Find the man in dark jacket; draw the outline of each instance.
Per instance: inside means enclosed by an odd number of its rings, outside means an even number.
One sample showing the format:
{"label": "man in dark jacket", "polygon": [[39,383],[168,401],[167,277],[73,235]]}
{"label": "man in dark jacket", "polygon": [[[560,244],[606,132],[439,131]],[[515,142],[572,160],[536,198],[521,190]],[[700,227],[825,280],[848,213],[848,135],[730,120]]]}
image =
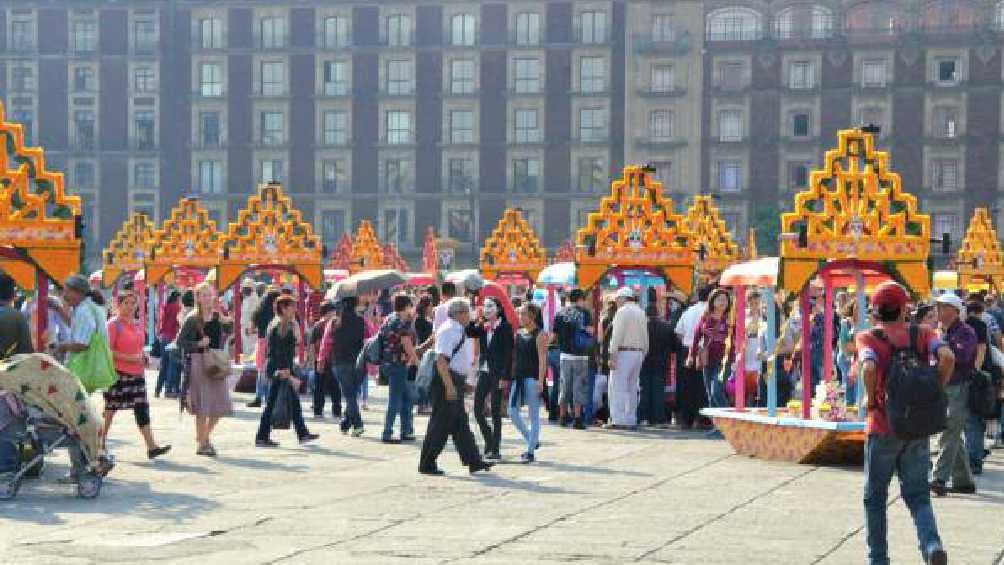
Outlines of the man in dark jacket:
{"label": "man in dark jacket", "polygon": [[671,324],[660,318],[657,306],[650,304],[646,309],[648,320],[649,350],[643,361],[640,376],[641,397],[639,407],[639,421],[657,428],[664,428],[668,427],[665,405],[665,381],[671,352],[678,348],[678,341]]}
{"label": "man in dark jacket", "polygon": [[355,311],[357,302],[355,297],[341,299],[339,310],[330,321],[324,335],[319,356],[319,365],[328,370],[332,369],[345,402],[345,407],[340,426],[343,433],[347,433],[351,428],[353,437],[357,437],[363,434],[363,424],[358,405],[358,390],[362,376],[356,370],[356,360],[363,346],[364,334],[364,321]]}
{"label": "man in dark jacket", "polygon": [[[331,401],[332,417],[339,420],[342,416],[342,412],[340,388],[335,378],[332,367],[324,365],[316,360],[308,369],[314,371],[313,404],[313,413],[316,418],[323,418],[324,407],[328,396]],[[314,359],[318,355],[321,343],[329,325],[337,312],[337,306],[332,302],[325,301],[319,307],[319,318],[313,325],[309,331],[308,348],[308,359]]]}

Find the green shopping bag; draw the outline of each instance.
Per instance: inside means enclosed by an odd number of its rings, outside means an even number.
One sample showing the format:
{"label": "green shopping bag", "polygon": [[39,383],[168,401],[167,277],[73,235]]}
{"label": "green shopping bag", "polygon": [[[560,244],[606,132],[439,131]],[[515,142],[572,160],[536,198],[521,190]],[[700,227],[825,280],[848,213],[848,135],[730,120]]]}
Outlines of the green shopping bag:
{"label": "green shopping bag", "polygon": [[77,377],[88,394],[92,393],[97,390],[106,390],[117,381],[117,373],[114,366],[112,354],[108,341],[101,329],[101,319],[95,311],[96,306],[91,305],[91,312],[95,319],[95,330],[90,339],[86,350],[73,354],[67,359],[66,366],[73,375]]}

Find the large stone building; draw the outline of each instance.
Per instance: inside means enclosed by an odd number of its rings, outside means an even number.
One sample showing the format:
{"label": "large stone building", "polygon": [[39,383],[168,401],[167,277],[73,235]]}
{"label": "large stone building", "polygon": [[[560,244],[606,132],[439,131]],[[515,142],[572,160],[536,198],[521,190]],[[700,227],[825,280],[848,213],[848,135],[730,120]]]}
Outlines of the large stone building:
{"label": "large stone building", "polygon": [[490,230],[505,206],[521,206],[548,247],[560,244],[592,208],[625,161],[654,163],[669,192],[680,199],[699,190],[718,194],[727,220],[739,230],[786,207],[842,126],[867,122],[882,125],[881,144],[893,151],[893,166],[934,217],[934,232],[961,235],[968,212],[975,204],[997,205],[1002,187],[1002,3],[982,0],[765,2],[744,0],[376,1],[19,0],[0,7],[0,91],[9,113],[66,173],[71,189],[85,196],[92,252],[108,239],[129,211],[145,211],[158,221],[182,194],[198,193],[218,219],[230,219],[259,180],[280,179],[329,245],[361,218],[374,219],[382,237],[414,252],[427,224],[466,243]]}

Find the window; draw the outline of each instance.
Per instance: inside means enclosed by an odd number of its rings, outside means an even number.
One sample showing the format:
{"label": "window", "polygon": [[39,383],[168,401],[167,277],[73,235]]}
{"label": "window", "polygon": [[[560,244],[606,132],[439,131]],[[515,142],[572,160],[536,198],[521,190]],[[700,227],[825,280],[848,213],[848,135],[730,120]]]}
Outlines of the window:
{"label": "window", "polygon": [[539,13],[527,12],[516,14],[515,21],[515,43],[522,46],[539,45],[541,38],[541,16]]}
{"label": "window", "polygon": [[538,118],[538,113],[537,109],[518,109],[514,111],[514,139],[515,143],[540,143],[542,139]]}
{"label": "window", "polygon": [[[883,128],[884,120],[884,112],[882,108],[878,107],[862,107],[858,113],[858,121],[860,125],[875,125]],[[887,133],[882,128],[881,133]]]}
{"label": "window", "polygon": [[672,112],[668,110],[657,110],[651,112],[649,116],[649,136],[653,142],[667,142],[672,138],[673,120]]}
{"label": "window", "polygon": [[956,59],[942,59],[937,62],[937,82],[944,85],[953,85],[959,83],[958,62]]}
{"label": "window", "polygon": [[152,67],[142,66],[134,69],[134,81],[133,79],[134,91],[137,93],[151,93],[157,91],[157,84],[155,78],[155,72]]}
{"label": "window", "polygon": [[384,173],[384,191],[391,194],[402,194],[411,189],[412,169],[412,163],[410,160],[394,158],[385,160]]}
{"label": "window", "polygon": [[722,62],[717,65],[716,81],[719,88],[726,91],[738,91],[745,87],[746,83],[746,77],[744,64],[740,62]]}
{"label": "window", "polygon": [[9,46],[12,51],[17,52],[27,52],[35,49],[35,27],[34,20],[30,18],[19,18],[15,17],[11,22],[11,35],[9,41]]}
{"label": "window", "polygon": [[788,168],[788,188],[791,190],[800,190],[808,187],[809,183],[810,165],[804,162],[790,162]]}
{"label": "window", "polygon": [[11,114],[11,118],[13,122],[21,124],[24,138],[24,142],[26,146],[34,146],[34,134],[33,129],[34,119],[34,115],[31,110],[21,109],[14,109]]}
{"label": "window", "polygon": [[150,150],[154,148],[156,144],[156,137],[155,120],[153,111],[147,110],[135,111],[133,120],[134,126],[134,131],[135,147],[140,150]]}
{"label": "window", "polygon": [[223,22],[221,18],[215,17],[208,17],[198,20],[198,45],[203,49],[220,49],[224,47],[223,36]]}
{"label": "window", "polygon": [[789,67],[789,88],[794,89],[809,89],[814,88],[814,66],[811,62],[805,61],[797,61],[791,63]]}
{"label": "window", "polygon": [[199,117],[199,139],[201,147],[218,147],[221,143],[221,117],[219,112],[200,112]]}
{"label": "window", "polygon": [[200,95],[204,97],[217,97],[223,95],[222,66],[218,63],[204,63],[200,65]]}
{"label": "window", "polygon": [[1004,2],[998,2],[995,8],[995,23],[998,30],[1004,29]]}
{"label": "window", "polygon": [[205,160],[199,162],[199,192],[205,195],[217,195],[223,193],[223,163],[216,161]]}
{"label": "window", "polygon": [[330,244],[339,241],[346,232],[346,210],[325,210],[321,212],[321,228],[322,240],[326,243]]}
{"label": "window", "polygon": [[593,93],[602,92],[605,88],[605,61],[603,57],[582,57],[580,60],[580,92],[587,93]]}
{"label": "window", "polygon": [[152,20],[142,19],[144,20],[137,20],[133,22],[133,49],[138,53],[153,53],[156,49],[158,41],[156,23]]}
{"label": "window", "polygon": [[582,142],[597,142],[604,141],[606,137],[606,126],[605,113],[603,109],[595,108],[584,108],[579,110],[579,140]]}
{"label": "window", "polygon": [[284,162],[280,159],[265,159],[259,161],[259,183],[271,183],[269,182],[279,183],[283,182],[284,174]]}
{"label": "window", "polygon": [[260,114],[260,140],[262,145],[280,145],[285,142],[284,129],[284,117],[282,112],[276,111],[262,111]]}
{"label": "window", "polygon": [[472,160],[468,158],[449,158],[447,164],[448,192],[455,194],[470,194],[474,189],[474,165]]}
{"label": "window", "polygon": [[657,14],[652,17],[652,41],[657,42],[668,42],[674,40],[674,34],[672,24],[672,16],[668,14]]}
{"label": "window", "polygon": [[761,19],[757,12],[744,8],[732,7],[714,11],[707,16],[706,29],[706,36],[708,41],[748,41],[761,39]]}
{"label": "window", "polygon": [[[342,161],[338,160],[323,160],[321,170],[321,189],[323,193],[330,194],[336,194],[343,191],[345,187],[341,186],[345,183],[345,167]],[[342,233],[338,232],[339,236]]]}
{"label": "window", "polygon": [[259,20],[260,46],[267,49],[282,48],[286,46],[286,20],[282,17],[272,16],[264,17]]}
{"label": "window", "polygon": [[959,112],[958,108],[953,106],[938,106],[933,109],[933,124],[932,122],[933,135],[937,137],[951,139],[957,137],[958,134]]}
{"label": "window", "polygon": [[325,61],[323,67],[323,91],[325,96],[344,96],[349,94],[349,82],[348,63],[344,61]]}
{"label": "window", "polygon": [[382,233],[382,238],[384,242],[400,246],[407,243],[410,239],[409,234],[409,217],[408,210],[404,208],[388,208],[383,211]]}
{"label": "window", "polygon": [[607,42],[607,22],[606,13],[601,11],[586,11],[579,14],[578,19],[578,26],[579,38],[582,43],[591,44],[598,44]]}
{"label": "window", "polygon": [[524,194],[534,194],[538,192],[541,172],[541,164],[539,159],[531,158],[513,159],[512,166],[513,192]]}
{"label": "window", "polygon": [[939,158],[931,160],[931,172],[932,188],[936,191],[942,191],[946,192],[958,190],[958,159]]}
{"label": "window", "polygon": [[75,162],[73,169],[73,177],[75,185],[79,189],[93,189],[96,185],[96,166],[90,162]]}
{"label": "window", "polygon": [[739,110],[723,110],[719,112],[719,140],[722,142],[734,142],[741,141],[743,136],[742,112]]}
{"label": "window", "polygon": [[470,208],[452,208],[447,211],[447,237],[454,239],[460,242],[471,242],[473,235],[473,217]]}
{"label": "window", "polygon": [[154,163],[148,162],[134,163],[133,174],[133,183],[135,188],[151,189],[156,188],[156,167]]}
{"label": "window", "polygon": [[95,142],[95,115],[93,111],[87,110],[76,110],[74,114],[75,144],[78,149],[90,150],[94,148]]}
{"label": "window", "polygon": [[389,46],[407,46],[411,44],[411,19],[408,15],[399,14],[386,17],[386,32],[387,34],[386,41]]}
{"label": "window", "polygon": [[885,60],[867,60],[862,62],[862,74],[861,78],[862,86],[866,88],[881,88],[886,86],[886,64]]}
{"label": "window", "polygon": [[450,22],[450,44],[454,46],[472,46],[476,44],[476,21],[474,16],[470,14],[458,14],[451,17]]}
{"label": "window", "polygon": [[386,114],[386,142],[389,144],[407,144],[411,142],[411,116],[410,112],[404,111],[388,111]]}
{"label": "window", "polygon": [[450,141],[454,144],[469,144],[474,142],[474,121],[473,112],[468,110],[456,110],[450,112],[449,116],[450,122]]}
{"label": "window", "polygon": [[78,53],[86,53],[95,52],[97,45],[97,24],[95,20],[77,20],[72,22],[70,43],[72,51]]}
{"label": "window", "polygon": [[73,70],[73,92],[93,92],[97,90],[96,71],[91,67],[75,67]]}
{"label": "window", "polygon": [[951,213],[931,213],[933,235],[936,237],[941,237],[946,233],[950,235],[951,240],[955,241],[959,241],[960,229],[959,214]]}
{"label": "window", "polygon": [[833,27],[833,17],[831,11],[821,6],[802,5],[786,8],[777,15],[774,24],[775,33],[778,39],[806,38],[817,39],[823,39],[831,36]]}
{"label": "window", "polygon": [[810,115],[806,112],[798,112],[791,115],[791,136],[797,138],[802,138],[809,137],[811,129],[810,122]]}
{"label": "window", "polygon": [[671,65],[656,65],[651,68],[650,80],[652,92],[660,93],[673,92],[675,84],[674,67]]}
{"label": "window", "polygon": [[260,65],[260,83],[259,94],[266,96],[282,96],[285,92],[285,66],[284,62],[278,61],[262,61]]}
{"label": "window", "polygon": [[473,60],[467,59],[457,59],[450,62],[450,92],[454,94],[473,94],[475,87],[475,64]]}
{"label": "window", "polygon": [[514,88],[516,93],[540,93],[540,78],[539,59],[535,58],[516,58],[513,65],[514,71]]}
{"label": "window", "polygon": [[578,159],[578,174],[577,191],[585,193],[595,193],[603,189],[607,183],[607,175],[604,170],[604,163],[602,158],[592,157],[583,157]]}
{"label": "window", "polygon": [[348,141],[348,121],[346,111],[325,111],[322,118],[323,124],[323,143],[326,145],[345,145]]}
{"label": "window", "polygon": [[387,62],[387,93],[391,95],[407,95],[412,93],[413,89],[413,80],[412,61],[408,60],[391,60]]}
{"label": "window", "polygon": [[669,188],[671,185],[671,177],[673,170],[671,161],[658,161],[651,164],[656,169],[652,179],[662,183],[664,190]]}
{"label": "window", "polygon": [[718,187],[721,192],[739,192],[742,188],[742,167],[740,162],[728,160],[730,161],[722,161],[718,162]]}
{"label": "window", "polygon": [[140,213],[145,215],[151,220],[156,221],[156,193],[146,192],[132,192],[130,195],[130,213]]}
{"label": "window", "polygon": [[17,92],[30,92],[35,90],[35,80],[34,69],[29,66],[21,66],[19,65],[12,68],[12,91]]}
{"label": "window", "polygon": [[350,46],[351,40],[349,28],[349,18],[340,16],[332,16],[324,19],[322,25],[322,47],[330,49]]}

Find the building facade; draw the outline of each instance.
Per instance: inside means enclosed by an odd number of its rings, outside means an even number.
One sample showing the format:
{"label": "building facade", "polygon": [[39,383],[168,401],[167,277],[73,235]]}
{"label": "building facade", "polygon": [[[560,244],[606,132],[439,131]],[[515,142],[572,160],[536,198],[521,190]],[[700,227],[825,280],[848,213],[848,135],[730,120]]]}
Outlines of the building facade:
{"label": "building facade", "polygon": [[383,237],[414,256],[427,225],[460,241],[462,254],[490,230],[506,206],[521,206],[546,246],[555,247],[579,226],[626,162],[651,163],[677,202],[698,191],[717,193],[726,219],[739,234],[788,206],[841,127],[869,122],[882,126],[880,144],[893,153],[893,167],[934,218],[934,233],[950,232],[957,242],[973,205],[996,205],[1004,188],[1001,31],[1004,27],[1004,3],[985,0],[757,1],[751,0],[357,1],[23,0],[0,7],[0,91],[11,118],[25,124],[28,139],[45,147],[51,162],[66,172],[69,188],[84,196],[89,254],[95,254],[133,210],[160,220],[182,195],[198,194],[219,221],[231,220],[259,181],[280,180],[329,246],[362,219],[372,219]]}

